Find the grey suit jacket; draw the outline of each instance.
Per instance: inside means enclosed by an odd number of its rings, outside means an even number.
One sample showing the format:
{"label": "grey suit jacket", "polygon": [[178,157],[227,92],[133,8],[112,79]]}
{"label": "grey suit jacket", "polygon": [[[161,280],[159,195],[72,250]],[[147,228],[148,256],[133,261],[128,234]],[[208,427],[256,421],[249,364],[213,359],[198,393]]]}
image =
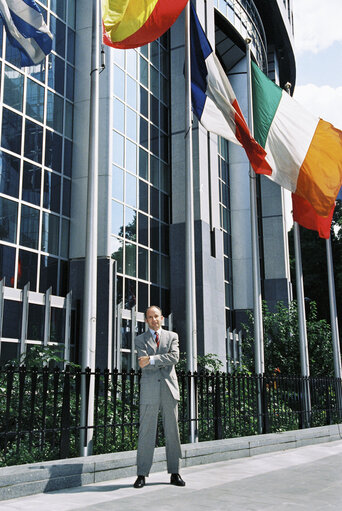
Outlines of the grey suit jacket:
{"label": "grey suit jacket", "polygon": [[180,400],[178,383],[175,366],[179,359],[179,345],[178,336],[176,333],[164,330],[161,330],[160,341],[158,349],[154,338],[149,330],[146,332],[136,337],[135,341],[138,357],[145,356],[149,356],[153,355],[155,359],[155,365],[149,365],[142,369],[142,374],[140,384],[140,404],[151,404],[159,402],[161,381],[165,381],[169,388],[175,400]]}

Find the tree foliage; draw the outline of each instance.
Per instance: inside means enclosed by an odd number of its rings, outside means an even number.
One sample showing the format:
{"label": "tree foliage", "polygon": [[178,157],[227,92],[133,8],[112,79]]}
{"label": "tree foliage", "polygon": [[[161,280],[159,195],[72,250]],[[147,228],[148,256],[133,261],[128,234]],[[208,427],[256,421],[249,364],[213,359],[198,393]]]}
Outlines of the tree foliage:
{"label": "tree foliage", "polygon": [[[298,319],[297,303],[293,300],[287,308],[282,302],[278,302],[275,312],[271,312],[264,301],[263,306],[264,342],[265,374],[279,373],[284,376],[301,374]],[[307,330],[310,370],[311,376],[333,376],[333,357],[330,325],[324,320],[318,318],[316,302],[311,302],[308,312],[307,323]],[[244,325],[246,334],[243,345],[243,352],[244,364],[250,371],[254,373],[254,326],[253,315],[250,311],[248,323]]]}

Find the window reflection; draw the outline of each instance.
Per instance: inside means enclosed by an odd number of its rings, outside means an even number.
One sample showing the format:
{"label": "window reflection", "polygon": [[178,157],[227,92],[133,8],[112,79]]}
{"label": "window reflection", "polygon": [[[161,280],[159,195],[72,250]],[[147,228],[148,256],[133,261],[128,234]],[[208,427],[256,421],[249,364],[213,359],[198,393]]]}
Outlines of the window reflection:
{"label": "window reflection", "polygon": [[22,204],[21,211],[20,239],[20,244],[29,248],[38,249],[39,222],[39,210],[30,207]]}
{"label": "window reflection", "polygon": [[13,152],[20,154],[21,150],[22,128],[22,117],[19,115],[3,107],[2,122],[2,130],[1,143],[2,147],[8,149]]}
{"label": "window reflection", "polygon": [[27,81],[26,114],[38,121],[43,123],[44,113],[44,88],[40,85],[33,81],[29,79]]}
{"label": "window reflection", "polygon": [[43,131],[43,127],[33,122],[26,119],[25,126],[25,139],[24,156],[36,162],[41,163],[42,159],[42,153]]}
{"label": "window reflection", "polygon": [[18,207],[16,202],[0,197],[0,239],[7,242],[16,243],[17,223],[17,209]]}
{"label": "window reflection", "polygon": [[56,133],[46,129],[45,153],[45,165],[54,170],[61,172],[62,156],[62,144],[63,140],[61,136]]}
{"label": "window reflection", "polygon": [[23,106],[23,92],[24,76],[20,73],[14,69],[6,65],[5,67],[4,84],[4,103],[22,112]]}
{"label": "window reflection", "polygon": [[45,171],[44,180],[44,200],[43,204],[44,208],[49,209],[59,214],[60,208],[61,177],[53,172]]}
{"label": "window reflection", "polygon": [[52,293],[57,295],[57,286],[58,264],[58,259],[46,256],[41,256],[40,280],[39,291],[43,293],[51,287],[52,287]]}
{"label": "window reflection", "polygon": [[19,190],[19,181],[20,161],[19,159],[4,152],[0,151],[0,192],[18,198]]}
{"label": "window reflection", "polygon": [[136,178],[130,174],[126,172],[126,185],[125,189],[126,191],[125,196],[126,194],[125,202],[131,206],[136,208]]}
{"label": "window reflection", "polygon": [[26,162],[24,163],[23,172],[22,197],[22,199],[26,201],[36,205],[40,205],[40,200],[41,178],[41,169]]}
{"label": "window reflection", "polygon": [[125,207],[125,238],[131,240],[135,241],[136,239],[136,211],[128,207]]}
{"label": "window reflection", "polygon": [[[0,244],[0,279],[5,278],[5,282],[6,286],[14,287],[15,256],[15,248]],[[1,226],[0,229],[1,231]]]}

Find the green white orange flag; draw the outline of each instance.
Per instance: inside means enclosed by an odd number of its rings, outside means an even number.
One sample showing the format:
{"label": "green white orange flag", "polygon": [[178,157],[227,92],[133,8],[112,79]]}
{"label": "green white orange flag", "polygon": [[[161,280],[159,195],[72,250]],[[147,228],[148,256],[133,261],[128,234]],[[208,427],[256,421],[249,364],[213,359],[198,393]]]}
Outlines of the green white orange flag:
{"label": "green white orange flag", "polygon": [[309,202],[317,214],[322,217],[329,217],[342,184],[342,132],[329,123],[309,113],[283,90],[266,77],[256,64],[252,61],[252,76],[254,137],[267,152],[266,160],[272,168],[272,174],[269,178]]}
{"label": "green white orange flag", "polygon": [[102,0],[103,36],[103,42],[107,45],[117,48],[126,49],[139,47],[155,40],[166,32],[176,20],[186,5],[188,0]]}

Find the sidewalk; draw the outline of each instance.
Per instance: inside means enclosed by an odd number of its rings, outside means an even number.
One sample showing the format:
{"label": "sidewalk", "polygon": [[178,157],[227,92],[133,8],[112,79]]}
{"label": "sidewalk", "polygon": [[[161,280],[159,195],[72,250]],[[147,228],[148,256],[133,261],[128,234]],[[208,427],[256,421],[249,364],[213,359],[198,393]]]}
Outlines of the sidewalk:
{"label": "sidewalk", "polygon": [[181,473],[186,483],[186,488],[180,488],[169,485],[169,476],[164,472],[150,474],[145,487],[139,490],[132,487],[135,477],[126,478],[48,493],[0,502],[1,511],[17,510],[34,511],[40,510],[57,511],[83,510],[87,511],[106,510],[135,511],[143,506],[151,511],[182,510],[214,511],[227,510],[237,511],[272,510],[277,509],[321,511],[342,509],[342,441],[332,442],[251,457],[186,468]]}

